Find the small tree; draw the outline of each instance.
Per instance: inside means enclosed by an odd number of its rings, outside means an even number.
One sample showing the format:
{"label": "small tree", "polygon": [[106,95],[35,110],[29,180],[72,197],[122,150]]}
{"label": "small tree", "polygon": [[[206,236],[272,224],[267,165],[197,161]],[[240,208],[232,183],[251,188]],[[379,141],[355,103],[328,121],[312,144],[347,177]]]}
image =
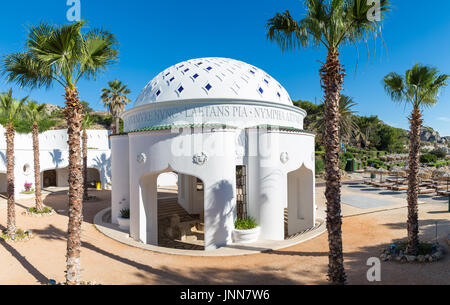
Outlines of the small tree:
{"label": "small tree", "polygon": [[120,115],[124,110],[126,105],[132,101],[125,95],[132,93],[127,87],[127,85],[122,84],[122,82],[118,80],[113,80],[115,81],[108,82],[109,88],[103,88],[101,98],[105,105],[109,110],[114,119],[114,126],[115,134],[120,134]]}
{"label": "small tree", "polygon": [[14,168],[15,164],[14,157],[14,149],[15,127],[15,120],[22,115],[22,109],[27,97],[24,98],[20,101],[14,98],[12,88],[8,92],[0,95],[0,115],[2,120],[6,122],[5,131],[7,150],[6,156],[7,162],[7,227],[6,234],[13,235],[16,233],[15,200]]}
{"label": "small tree", "polygon": [[81,150],[80,136],[83,113],[83,106],[80,101],[77,85],[81,78],[93,79],[110,65],[117,61],[117,41],[112,33],[99,29],[92,29],[86,33],[82,31],[85,21],[60,26],[55,26],[45,23],[29,28],[26,43],[26,51],[6,56],[3,65],[3,71],[7,76],[7,80],[16,83],[22,87],[36,88],[49,87],[56,83],[62,86],[65,91],[65,107],[63,112],[67,122],[68,130],[69,162],[69,218],[66,263],[67,262],[66,283],[70,285],[80,284],[81,280],[80,254],[81,250],[82,200],[83,196]]}
{"label": "small tree", "polygon": [[408,242],[408,252],[414,255],[418,253],[419,248],[418,197],[419,185],[418,180],[419,164],[420,142],[420,131],[422,124],[422,109],[435,105],[438,101],[439,92],[443,87],[447,86],[447,80],[449,76],[444,74],[440,75],[438,69],[418,64],[416,64],[411,69],[407,70],[404,77],[394,72],[387,75],[384,79],[384,86],[387,93],[393,101],[406,103],[412,106],[412,113],[409,119],[410,123],[410,138],[409,161],[408,186],[407,198],[408,204],[408,218],[407,222]]}
{"label": "small tree", "polygon": [[40,105],[33,101],[29,101],[24,111],[27,118],[32,125],[33,150],[34,156],[34,163],[35,185],[35,207],[37,211],[43,211],[43,204],[41,196],[40,166],[39,149],[39,134],[40,132],[39,127],[39,123],[46,119],[45,104]]}

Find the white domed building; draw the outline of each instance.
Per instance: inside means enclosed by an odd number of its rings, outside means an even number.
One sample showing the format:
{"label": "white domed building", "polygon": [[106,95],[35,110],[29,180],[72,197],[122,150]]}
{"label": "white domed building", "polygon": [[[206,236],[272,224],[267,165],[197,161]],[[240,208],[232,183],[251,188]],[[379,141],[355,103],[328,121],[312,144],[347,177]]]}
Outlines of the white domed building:
{"label": "white domed building", "polygon": [[130,235],[134,240],[158,246],[158,201],[157,197],[158,177],[165,173],[173,173],[178,176],[178,203],[189,215],[200,215],[204,230],[205,250],[215,249],[233,242],[234,221],[239,217],[249,216],[254,218],[260,227],[260,240],[283,240],[287,236],[313,227],[315,222],[314,135],[303,130],[303,121],[307,112],[293,105],[288,93],[278,82],[262,70],[241,61],[223,58],[201,58],[186,61],[173,66],[160,73],[145,87],[132,108],[123,114],[125,134],[111,137],[112,161],[112,222],[116,223],[121,210],[130,207]]}

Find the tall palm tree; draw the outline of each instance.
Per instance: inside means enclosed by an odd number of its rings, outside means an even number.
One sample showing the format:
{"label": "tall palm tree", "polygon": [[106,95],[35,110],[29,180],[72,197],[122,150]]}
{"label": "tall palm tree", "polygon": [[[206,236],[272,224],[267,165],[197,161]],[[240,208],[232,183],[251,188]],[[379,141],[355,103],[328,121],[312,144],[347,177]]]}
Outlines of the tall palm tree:
{"label": "tall palm tree", "polygon": [[93,79],[102,71],[117,60],[117,43],[114,35],[107,31],[96,29],[83,33],[84,20],[70,25],[55,26],[45,23],[29,28],[25,52],[8,55],[5,59],[3,65],[3,70],[9,81],[14,82],[23,87],[49,87],[55,83],[61,84],[65,91],[65,104],[64,113],[68,127],[69,163],[69,217],[67,251],[67,262],[66,283],[72,285],[80,283],[81,274],[80,267],[80,259],[81,243],[80,238],[82,219],[82,197],[83,193],[80,139],[83,107],[80,101],[77,86],[78,81],[83,78]]}
{"label": "tall palm tree", "polygon": [[114,119],[115,123],[114,122],[115,128],[115,134],[120,134],[120,115],[124,110],[126,105],[132,101],[125,95],[132,93],[125,84],[118,80],[115,80],[108,82],[109,88],[103,88],[101,98],[105,105],[109,110]]}
{"label": "tall palm tree", "polygon": [[15,202],[14,167],[15,167],[14,154],[15,124],[15,120],[22,115],[22,109],[27,97],[24,98],[20,101],[14,98],[12,88],[8,92],[0,95],[0,115],[5,122],[6,120],[5,132],[7,147],[6,160],[7,158],[7,227],[6,234],[10,236],[16,234]]}
{"label": "tall palm tree", "polygon": [[34,162],[35,184],[35,207],[37,211],[43,211],[43,204],[41,196],[40,166],[39,151],[39,134],[40,132],[39,127],[39,123],[46,118],[45,103],[40,105],[33,101],[28,101],[27,106],[24,111],[27,118],[32,124],[32,134],[33,142]]}
{"label": "tall palm tree", "polygon": [[419,247],[419,239],[418,234],[419,230],[418,221],[418,208],[417,204],[418,198],[418,179],[419,163],[420,141],[420,130],[423,122],[422,117],[422,108],[431,107],[437,103],[440,89],[446,86],[449,75],[442,74],[435,68],[419,64],[415,64],[411,69],[407,70],[404,77],[398,74],[393,72],[384,77],[384,86],[387,93],[393,101],[407,103],[413,107],[410,119],[410,140],[409,163],[408,186],[408,193],[407,197],[408,203],[408,218],[407,222],[408,242],[408,252],[414,255],[417,254]]}
{"label": "tall palm tree", "polygon": [[93,126],[94,122],[92,116],[87,113],[83,116],[82,127],[83,131],[82,136],[82,146],[83,168],[83,200],[86,200],[85,201],[89,199],[88,192],[88,183],[87,179],[88,167],[88,144],[87,129],[91,128]]}
{"label": "tall palm tree", "polygon": [[[352,98],[341,94],[339,102],[339,136],[342,141],[348,141],[354,136],[358,135],[359,131],[359,127],[354,120],[354,116],[357,112],[351,109],[357,105]],[[322,113],[313,124],[313,128],[323,134],[325,130],[325,126],[326,122],[324,113]]]}
{"label": "tall palm tree", "polygon": [[[379,22],[369,16],[375,7],[375,3],[370,5],[367,0],[305,0],[306,10],[306,15],[300,22],[293,19],[288,10],[281,14],[277,13],[274,17],[268,20],[267,27],[267,38],[277,43],[284,52],[298,48],[317,47],[324,47],[327,51],[327,58],[320,71],[321,80],[325,95],[324,101],[325,107],[325,137],[326,189],[325,193],[327,201],[327,223],[329,246],[329,260],[328,277],[331,282],[337,284],[343,284],[347,281],[344,268],[341,227],[342,221],[341,214],[339,158],[339,108],[340,92],[344,81],[345,71],[339,60],[339,50],[342,45],[356,44],[370,36],[376,36],[379,32],[380,26]],[[381,0],[379,10],[381,18],[388,9],[388,0]]]}

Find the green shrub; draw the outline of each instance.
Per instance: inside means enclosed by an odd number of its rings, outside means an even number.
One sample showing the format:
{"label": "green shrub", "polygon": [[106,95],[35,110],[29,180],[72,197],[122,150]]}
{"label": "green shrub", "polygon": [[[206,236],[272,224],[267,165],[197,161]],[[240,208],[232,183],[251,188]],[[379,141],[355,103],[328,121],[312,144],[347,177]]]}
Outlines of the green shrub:
{"label": "green shrub", "polygon": [[367,162],[368,165],[376,168],[380,168],[382,167],[386,168],[386,166],[385,166],[383,161],[379,159],[370,158],[372,159],[368,159]]}
{"label": "green shrub", "polygon": [[123,209],[120,211],[121,217],[125,219],[129,219],[130,217],[130,209],[126,208],[128,209]]}
{"label": "green shrub", "polygon": [[316,158],[315,163],[315,172],[317,173],[321,173],[325,171],[325,164],[323,159],[321,158]]}
{"label": "green shrub", "polygon": [[436,159],[445,159],[446,155],[446,151],[442,148],[437,148],[433,150],[429,153],[434,155],[438,158]]}
{"label": "green shrub", "polygon": [[235,229],[240,230],[249,230],[258,227],[258,224],[257,224],[255,219],[251,217],[247,217],[246,219],[237,219],[235,222]]}
{"label": "green shrub", "polygon": [[29,213],[38,214],[48,214],[52,212],[52,209],[48,207],[44,207],[42,210],[38,210],[34,207],[30,208],[28,210]]}
{"label": "green shrub", "polygon": [[420,156],[420,162],[425,164],[429,163],[433,163],[437,161],[437,159],[436,155],[429,153],[428,153]]}

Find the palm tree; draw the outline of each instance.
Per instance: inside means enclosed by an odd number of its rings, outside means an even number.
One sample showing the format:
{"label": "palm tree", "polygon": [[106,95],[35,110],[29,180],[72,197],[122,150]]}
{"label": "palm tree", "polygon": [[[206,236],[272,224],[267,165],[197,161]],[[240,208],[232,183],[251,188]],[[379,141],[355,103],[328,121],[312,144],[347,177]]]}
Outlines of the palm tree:
{"label": "palm tree", "polygon": [[72,285],[80,283],[81,274],[80,267],[80,259],[81,243],[80,238],[82,219],[82,197],[83,193],[80,137],[83,112],[83,107],[80,101],[77,86],[78,81],[83,78],[93,79],[102,71],[117,60],[117,43],[113,34],[107,31],[96,29],[83,33],[84,20],[70,25],[55,26],[45,23],[29,28],[25,52],[8,55],[4,60],[3,69],[8,81],[16,83],[22,87],[49,87],[55,83],[61,84],[65,91],[65,104],[64,113],[68,127],[69,163],[69,217],[67,251],[67,262],[66,283]]}
{"label": "palm tree", "polygon": [[407,70],[404,77],[394,72],[387,75],[384,79],[384,86],[387,93],[393,101],[406,103],[412,105],[413,110],[409,119],[410,123],[410,139],[409,162],[408,187],[408,193],[407,197],[408,203],[408,219],[407,223],[408,241],[408,252],[414,255],[417,254],[419,247],[419,240],[418,233],[419,229],[418,222],[418,208],[417,204],[418,198],[418,179],[419,163],[420,141],[420,131],[422,124],[422,108],[431,107],[437,103],[440,89],[446,86],[449,75],[442,74],[435,68],[418,64],[415,64],[411,69]]}
{"label": "palm tree", "polygon": [[[326,189],[325,193],[327,201],[327,223],[329,246],[329,260],[328,277],[331,282],[337,284],[343,284],[347,281],[344,269],[341,226],[342,222],[341,214],[339,158],[339,107],[340,93],[343,84],[345,73],[339,59],[339,50],[342,45],[356,44],[361,41],[366,41],[367,36],[376,36],[379,32],[380,22],[368,17],[374,10],[376,3],[369,5],[367,0],[305,0],[306,16],[298,22],[291,17],[290,12],[286,11],[282,14],[278,13],[267,22],[267,38],[277,43],[284,52],[298,48],[317,47],[324,47],[327,51],[327,58],[320,71],[322,86],[325,92],[324,102],[325,106],[325,137]],[[379,10],[381,18],[388,9],[388,0],[381,0]]]}
{"label": "palm tree", "polygon": [[114,122],[115,128],[115,134],[120,134],[120,115],[124,110],[126,105],[132,101],[125,95],[132,93],[127,87],[127,85],[122,84],[122,82],[118,80],[115,80],[108,82],[109,88],[103,88],[101,98],[105,105],[109,110],[114,119],[115,123]]}
{"label": "palm tree", "polygon": [[14,169],[15,165],[14,156],[15,123],[16,118],[21,116],[23,105],[27,99],[26,97],[19,101],[12,96],[13,92],[11,88],[8,92],[0,95],[0,114],[2,119],[6,121],[5,132],[7,147],[7,152],[6,156],[7,162],[7,227],[6,234],[10,236],[16,234],[15,204],[15,200]]}
{"label": "palm tree", "polygon": [[[351,138],[359,134],[359,127],[354,120],[354,116],[356,113],[352,108],[357,105],[352,98],[341,94],[339,102],[339,132],[340,140],[348,142]],[[322,134],[324,134],[325,128],[325,116],[323,112],[313,124],[313,128]]]}
{"label": "palm tree", "polygon": [[83,116],[82,127],[83,131],[82,136],[82,146],[83,168],[83,200],[86,200],[85,201],[89,199],[88,192],[88,183],[87,179],[88,167],[88,144],[87,129],[91,128],[93,126],[94,122],[93,118],[87,113]]}
{"label": "palm tree", "polygon": [[43,204],[41,196],[40,166],[39,151],[39,122],[45,119],[46,115],[45,108],[45,104],[40,105],[33,101],[29,101],[24,111],[27,118],[32,124],[32,134],[33,142],[34,162],[35,184],[35,207],[37,211],[43,211]]}

